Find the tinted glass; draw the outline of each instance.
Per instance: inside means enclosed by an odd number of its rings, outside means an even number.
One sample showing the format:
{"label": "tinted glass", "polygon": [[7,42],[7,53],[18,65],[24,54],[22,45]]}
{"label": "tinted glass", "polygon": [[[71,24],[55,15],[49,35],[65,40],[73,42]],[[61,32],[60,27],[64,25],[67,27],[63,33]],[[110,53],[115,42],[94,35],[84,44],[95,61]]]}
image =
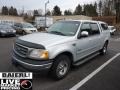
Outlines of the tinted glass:
{"label": "tinted glass", "polygon": [[91,32],[91,28],[89,23],[84,23],[83,25],[82,23],[81,29],[81,33],[83,31],[87,31],[89,34],[89,36]]}
{"label": "tinted glass", "polygon": [[8,25],[0,25],[0,29],[12,29],[12,27]]}
{"label": "tinted glass", "polygon": [[22,28],[22,25],[20,23],[16,23],[14,26]]}
{"label": "tinted glass", "polygon": [[24,23],[22,24],[23,28],[33,28],[35,27],[31,24],[27,23]]}
{"label": "tinted glass", "polygon": [[108,25],[106,24],[101,24],[102,29],[104,30],[108,30]]}
{"label": "tinted glass", "polygon": [[97,24],[96,23],[92,23],[90,24],[91,28],[91,35],[99,34],[100,32]]}

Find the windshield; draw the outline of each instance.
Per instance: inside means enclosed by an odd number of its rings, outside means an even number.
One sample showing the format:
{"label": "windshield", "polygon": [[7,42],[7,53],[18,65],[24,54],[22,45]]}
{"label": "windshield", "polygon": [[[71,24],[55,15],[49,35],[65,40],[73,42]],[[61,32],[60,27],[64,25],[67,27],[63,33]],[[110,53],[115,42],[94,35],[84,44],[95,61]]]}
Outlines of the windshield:
{"label": "windshield", "polygon": [[0,29],[12,29],[12,27],[8,25],[0,25]]}
{"label": "windshield", "polygon": [[35,27],[31,24],[27,23],[23,23],[22,27],[23,25],[23,28],[33,28]]}
{"label": "windshield", "polygon": [[62,21],[58,22],[54,24],[49,28],[48,28],[47,32],[49,33],[61,35],[68,36],[74,36],[76,33],[80,24],[80,22],[76,21]]}

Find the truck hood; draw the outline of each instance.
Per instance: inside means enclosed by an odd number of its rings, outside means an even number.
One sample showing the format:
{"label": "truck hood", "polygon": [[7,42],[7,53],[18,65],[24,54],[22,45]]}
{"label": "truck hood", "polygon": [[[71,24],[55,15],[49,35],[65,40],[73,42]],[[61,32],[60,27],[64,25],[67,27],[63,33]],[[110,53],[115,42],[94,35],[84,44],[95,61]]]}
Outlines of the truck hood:
{"label": "truck hood", "polygon": [[58,35],[47,33],[33,33],[35,34],[24,35],[26,36],[19,37],[19,39],[24,41],[31,42],[31,43],[43,45],[45,47],[53,46],[54,45],[63,43],[71,41],[73,37],[65,36]]}

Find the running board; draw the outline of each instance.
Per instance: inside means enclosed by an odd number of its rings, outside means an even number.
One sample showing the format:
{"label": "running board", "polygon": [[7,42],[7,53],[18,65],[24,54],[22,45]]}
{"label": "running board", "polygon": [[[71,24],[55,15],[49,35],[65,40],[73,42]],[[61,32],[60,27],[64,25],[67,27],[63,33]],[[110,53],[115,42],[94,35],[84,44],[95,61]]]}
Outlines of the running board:
{"label": "running board", "polygon": [[73,64],[74,66],[78,66],[90,60],[101,53],[98,52],[93,54],[92,54],[83,59],[81,59]]}

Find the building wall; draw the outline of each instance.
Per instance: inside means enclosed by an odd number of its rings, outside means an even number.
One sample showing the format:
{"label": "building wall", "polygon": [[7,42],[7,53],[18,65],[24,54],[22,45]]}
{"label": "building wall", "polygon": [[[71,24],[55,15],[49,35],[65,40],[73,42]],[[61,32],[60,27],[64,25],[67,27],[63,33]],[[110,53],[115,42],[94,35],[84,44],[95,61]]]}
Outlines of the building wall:
{"label": "building wall", "polygon": [[23,17],[11,16],[9,16],[1,15],[0,18],[1,21],[5,21],[3,20],[7,21],[20,22],[24,22],[24,21]]}
{"label": "building wall", "polygon": [[59,20],[69,19],[76,20],[92,20],[92,17],[85,16],[81,15],[75,15],[71,16],[50,16],[53,18],[53,22],[55,22]]}

